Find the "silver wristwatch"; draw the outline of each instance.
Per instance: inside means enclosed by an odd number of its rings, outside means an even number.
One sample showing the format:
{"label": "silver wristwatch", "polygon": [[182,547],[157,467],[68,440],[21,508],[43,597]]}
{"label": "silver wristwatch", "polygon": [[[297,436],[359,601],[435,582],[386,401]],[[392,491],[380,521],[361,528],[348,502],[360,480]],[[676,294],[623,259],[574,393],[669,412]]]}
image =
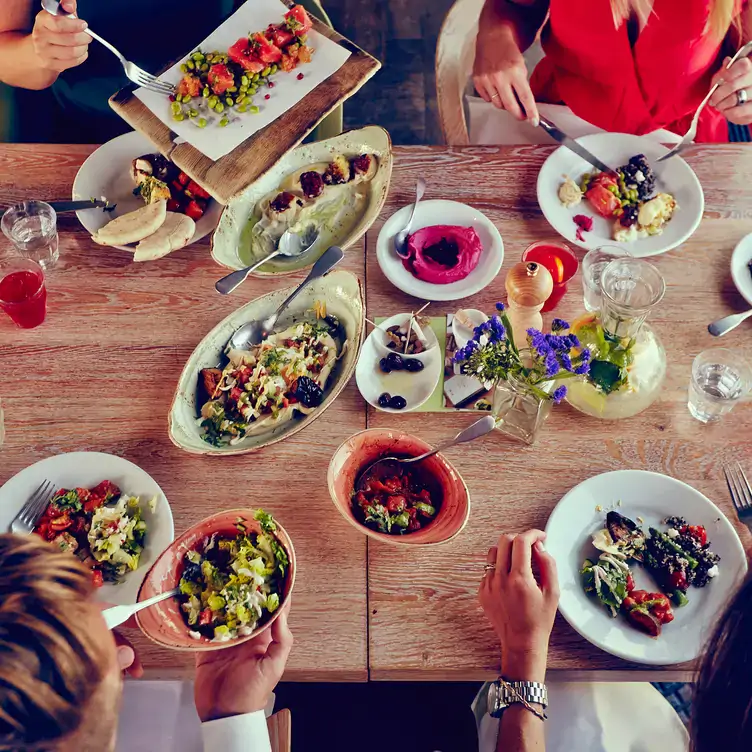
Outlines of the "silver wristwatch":
{"label": "silver wristwatch", "polygon": [[[488,694],[488,714],[498,719],[506,708],[515,703],[519,703],[520,699],[499,681],[491,682]],[[544,710],[547,706],[547,689],[545,684],[527,681],[505,682],[510,686],[528,703],[540,705]]]}

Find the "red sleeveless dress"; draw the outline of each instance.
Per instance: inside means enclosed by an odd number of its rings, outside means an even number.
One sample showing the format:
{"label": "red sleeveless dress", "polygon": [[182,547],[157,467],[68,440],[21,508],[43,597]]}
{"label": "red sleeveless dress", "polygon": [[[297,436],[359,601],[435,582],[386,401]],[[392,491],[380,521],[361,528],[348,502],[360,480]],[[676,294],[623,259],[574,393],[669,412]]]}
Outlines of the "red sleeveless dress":
{"label": "red sleeveless dress", "polygon": [[[538,102],[565,103],[578,116],[607,131],[645,134],[662,127],[682,136],[689,127],[693,113],[710,88],[712,76],[722,65],[723,56],[720,43],[706,31],[710,0],[655,0],[652,14],[633,46],[630,41],[626,22],[616,29],[609,0],[550,0],[550,17],[542,35],[542,43],[546,56],[532,73],[531,86]],[[707,106],[701,114],[696,141],[701,142],[728,142],[728,129],[725,117]]]}

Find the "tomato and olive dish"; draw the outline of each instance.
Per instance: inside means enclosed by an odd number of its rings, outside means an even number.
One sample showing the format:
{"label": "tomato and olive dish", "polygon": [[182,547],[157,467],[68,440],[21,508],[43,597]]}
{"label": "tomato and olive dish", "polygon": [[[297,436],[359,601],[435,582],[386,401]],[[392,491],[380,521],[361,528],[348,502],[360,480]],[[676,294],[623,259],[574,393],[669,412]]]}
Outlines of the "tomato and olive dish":
{"label": "tomato and olive dish", "polygon": [[[648,536],[638,524],[613,510],[606,515],[606,527],[592,535],[593,546],[601,552],[597,560],[587,558],[581,570],[583,585],[586,592],[595,596],[614,618],[621,612],[631,625],[653,637],[659,636],[663,625],[674,620],[673,606],[682,607],[689,602],[687,593],[690,586],[704,587],[719,573],[718,564],[720,557],[711,551],[706,529],[699,525],[690,525],[682,517],[669,517],[664,521],[667,528],[664,532],[650,526]],[[652,592],[636,589],[631,563],[640,564],[652,577],[661,592]]]}
{"label": "tomato and olive dish", "polygon": [[179,584],[181,609],[192,637],[196,639],[206,638],[216,642],[224,642],[250,634],[270,615],[280,607],[289,560],[287,553],[275,536],[277,526],[271,515],[258,509],[254,518],[259,521],[262,532],[249,531],[241,521],[237,523],[237,535],[231,537],[214,534],[205,539],[200,550],[187,551]]}
{"label": "tomato and olive dish", "polygon": [[396,463],[389,466],[387,472],[379,472],[384,468],[379,468],[358,480],[357,489],[353,494],[352,503],[356,518],[364,525],[379,532],[395,535],[408,534],[422,529],[435,518],[440,508],[441,494],[430,485],[420,473],[418,469]]}
{"label": "tomato and olive dish", "polygon": [[[195,51],[180,65],[183,76],[170,100],[173,120],[189,121],[201,129],[215,123],[224,128],[245,113],[258,114],[260,107],[253,102],[256,95],[269,99],[274,86],[273,76],[279,73],[292,73],[299,65],[311,62],[313,50],[307,43],[307,35],[313,23],[302,5],[296,5],[285,14],[282,22],[240,38],[225,51]],[[301,80],[305,74],[299,73],[297,77]]]}
{"label": "tomato and olive dish", "polygon": [[200,371],[198,382],[200,413],[198,420],[203,440],[215,446],[235,445],[252,434],[279,426],[301,415],[308,415],[322,404],[329,379],[347,340],[344,330],[336,317],[330,315],[312,322],[303,321],[272,335],[250,350],[229,350],[229,362],[225,368],[205,368]]}
{"label": "tomato and olive dish", "polygon": [[[57,491],[34,528],[34,532],[46,540],[75,555],[92,570],[93,583],[100,587],[104,582],[117,583],[128,573],[138,568],[147,530],[139,497],[126,495],[114,484],[106,480],[91,489],[81,488],[67,489],[63,488]],[[155,497],[147,503],[153,512],[157,501]]]}
{"label": "tomato and olive dish", "polygon": [[[605,218],[614,220],[612,228],[612,238],[619,242],[631,242],[637,239],[661,234],[666,224],[672,217],[678,206],[673,196],[664,192],[655,193],[656,177],[645,156],[641,154],[631,158],[628,163],[611,172],[586,173],[580,179],[579,184],[567,176],[558,189],[559,201],[567,208],[578,206],[584,196],[596,213]],[[591,230],[592,222],[588,223],[586,215],[575,215],[574,220],[578,227],[578,239],[582,240],[581,232]]]}

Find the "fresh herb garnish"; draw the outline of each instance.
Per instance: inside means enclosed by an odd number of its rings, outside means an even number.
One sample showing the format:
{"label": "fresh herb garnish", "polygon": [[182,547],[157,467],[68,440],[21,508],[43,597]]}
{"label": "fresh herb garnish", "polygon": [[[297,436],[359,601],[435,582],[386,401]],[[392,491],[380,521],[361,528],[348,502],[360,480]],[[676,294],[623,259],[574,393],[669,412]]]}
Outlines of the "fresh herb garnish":
{"label": "fresh herb garnish", "polygon": [[68,510],[76,512],[82,510],[82,504],[76,490],[69,490],[63,495],[52,500],[55,506],[62,510]]}

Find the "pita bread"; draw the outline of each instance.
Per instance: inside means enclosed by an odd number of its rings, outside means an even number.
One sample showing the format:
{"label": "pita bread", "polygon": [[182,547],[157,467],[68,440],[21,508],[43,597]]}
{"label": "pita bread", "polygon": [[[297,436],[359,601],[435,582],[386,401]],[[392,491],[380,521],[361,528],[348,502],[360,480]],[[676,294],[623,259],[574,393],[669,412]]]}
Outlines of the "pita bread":
{"label": "pita bread", "polygon": [[155,203],[147,205],[127,214],[118,217],[110,222],[93,235],[93,240],[100,244],[114,246],[125,245],[138,242],[154,234],[163,224],[167,214],[166,201],[162,200]]}
{"label": "pita bread", "polygon": [[134,256],[134,262],[155,260],[183,247],[188,244],[194,235],[196,227],[194,220],[183,214],[172,212],[167,212],[164,222],[156,232],[143,240],[137,245]]}

